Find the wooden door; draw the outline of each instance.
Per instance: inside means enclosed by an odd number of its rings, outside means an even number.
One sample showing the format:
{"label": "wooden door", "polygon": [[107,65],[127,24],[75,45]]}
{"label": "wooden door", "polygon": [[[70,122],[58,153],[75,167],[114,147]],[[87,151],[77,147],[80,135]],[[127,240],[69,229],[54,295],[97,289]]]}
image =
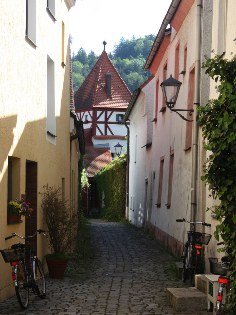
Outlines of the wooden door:
{"label": "wooden door", "polygon": [[[31,235],[36,232],[37,226],[37,174],[37,163],[32,161],[26,161],[26,200],[30,202],[33,209],[33,212],[30,217],[26,217],[25,226],[25,231],[26,235]],[[37,235],[31,242],[32,247],[34,250],[36,254],[37,252]]]}

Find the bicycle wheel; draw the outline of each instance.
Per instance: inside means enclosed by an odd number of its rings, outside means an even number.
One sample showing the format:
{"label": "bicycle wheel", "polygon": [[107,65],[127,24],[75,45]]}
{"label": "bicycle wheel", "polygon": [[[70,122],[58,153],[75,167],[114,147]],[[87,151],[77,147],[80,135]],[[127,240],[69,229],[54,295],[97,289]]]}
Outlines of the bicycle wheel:
{"label": "bicycle wheel", "polygon": [[35,260],[35,273],[34,277],[36,288],[36,294],[41,298],[45,298],[46,296],[46,285],[44,273],[43,267],[41,262],[37,257]]}
{"label": "bicycle wheel", "polygon": [[182,278],[182,280],[184,283],[187,279],[188,275],[188,271],[189,257],[189,244],[187,241],[186,244],[184,246],[183,253],[182,257],[183,261]]}
{"label": "bicycle wheel", "polygon": [[191,286],[194,286],[195,282],[195,277],[196,271],[195,267],[196,259],[195,252],[194,254],[192,250],[191,257],[191,259],[189,265],[189,278]]}
{"label": "bicycle wheel", "polygon": [[202,253],[200,254],[196,254],[195,261],[195,268],[194,272],[195,274],[199,274],[203,273],[202,260]]}
{"label": "bicycle wheel", "polygon": [[218,298],[217,298],[215,314],[217,315],[224,314],[224,306],[227,302],[226,303],[227,295],[227,286],[223,285],[225,284],[220,284],[218,294]]}
{"label": "bicycle wheel", "polygon": [[16,279],[14,282],[17,299],[22,309],[26,309],[28,307],[29,301],[29,293],[28,276],[27,276],[24,263],[21,261],[20,260],[16,268]]}

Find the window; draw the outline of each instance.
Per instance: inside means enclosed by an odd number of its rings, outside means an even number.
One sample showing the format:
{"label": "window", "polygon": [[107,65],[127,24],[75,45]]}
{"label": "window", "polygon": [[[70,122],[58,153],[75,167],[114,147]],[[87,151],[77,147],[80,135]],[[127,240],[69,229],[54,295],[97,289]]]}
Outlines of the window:
{"label": "window", "polygon": [[66,65],[65,54],[65,26],[63,20],[62,22],[62,61],[61,65],[64,67]]}
{"label": "window", "polygon": [[169,169],[169,174],[168,189],[167,204],[166,203],[167,208],[170,208],[171,204],[172,190],[173,174],[174,157],[174,152],[172,149],[170,152]]}
{"label": "window", "polygon": [[61,187],[62,200],[65,201],[65,178],[63,178],[61,179],[62,189]]}
{"label": "window", "polygon": [[116,114],[116,120],[118,123],[122,123],[123,122],[124,114]]}
{"label": "window", "polygon": [[153,121],[156,122],[157,120],[158,103],[159,91],[159,80],[157,80],[156,83],[156,98],[154,112],[154,117]]}
{"label": "window", "polygon": [[183,69],[182,73],[185,74],[186,73],[187,59],[187,46],[185,46],[184,51],[184,62]]}
{"label": "window", "polygon": [[[20,199],[20,159],[18,158],[12,157],[8,157],[8,173],[7,192],[7,202],[12,201],[10,200]],[[7,213],[7,218],[8,224],[10,224],[9,213]]]}
{"label": "window", "polygon": [[[167,79],[167,61],[163,68],[163,81]],[[166,108],[165,97],[164,99],[164,95],[163,93],[162,108],[161,107],[160,112],[165,112]]]}
{"label": "window", "polygon": [[47,64],[47,117],[46,122],[47,134],[51,137],[56,137],[56,125],[55,106],[55,74],[54,63],[48,55]]}
{"label": "window", "polygon": [[161,157],[160,162],[159,176],[158,191],[157,202],[156,206],[159,207],[161,206],[162,188],[163,184],[163,179],[164,163],[164,157]]}
{"label": "window", "polygon": [[175,73],[174,77],[177,81],[179,78],[179,43],[178,43],[175,49]]}
{"label": "window", "polygon": [[222,0],[218,2],[218,29],[216,33],[217,35],[217,54],[222,54],[226,49],[226,43],[227,25],[227,0]]}
{"label": "window", "polygon": [[55,19],[55,0],[47,0],[47,9],[52,18]]}
{"label": "window", "polygon": [[[193,109],[194,97],[194,90],[195,72],[195,68],[194,68],[190,71],[189,75],[189,79],[188,94],[188,100],[187,109]],[[186,131],[185,146],[185,150],[189,150],[191,148],[192,144],[192,122],[186,122]]]}
{"label": "window", "polygon": [[137,139],[138,141],[137,136],[136,134],[135,139],[135,150],[134,163],[138,162],[137,161]]}
{"label": "window", "polygon": [[26,0],[26,36],[35,46],[36,44],[36,0]]}

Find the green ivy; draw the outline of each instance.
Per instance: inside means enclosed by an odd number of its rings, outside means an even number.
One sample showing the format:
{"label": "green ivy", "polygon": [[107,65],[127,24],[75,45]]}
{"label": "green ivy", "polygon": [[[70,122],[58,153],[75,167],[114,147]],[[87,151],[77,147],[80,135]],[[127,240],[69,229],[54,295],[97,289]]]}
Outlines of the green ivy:
{"label": "green ivy", "polygon": [[90,188],[91,185],[90,185],[87,175],[86,169],[84,168],[83,167],[81,174],[81,186],[82,190],[85,190],[86,188]]}
{"label": "green ivy", "polygon": [[125,207],[126,185],[126,155],[122,155],[114,160],[100,171],[95,177],[99,193],[100,203],[105,205],[102,209],[102,216],[106,219],[110,221],[119,221],[125,218]]}
{"label": "green ivy", "polygon": [[218,99],[211,100],[203,107],[199,107],[198,111],[199,117],[199,122],[202,127],[203,136],[205,140],[205,148],[211,152],[205,165],[202,179],[208,183],[214,198],[219,200],[219,205],[212,209],[219,223],[216,228],[215,236],[218,240],[221,235],[225,246],[225,250],[230,258],[230,265],[229,272],[231,287],[228,306],[227,304],[226,314],[235,314],[236,306],[236,55],[230,60],[225,59],[224,55],[218,55],[211,59],[207,59],[203,66],[206,73],[216,82],[218,94]]}

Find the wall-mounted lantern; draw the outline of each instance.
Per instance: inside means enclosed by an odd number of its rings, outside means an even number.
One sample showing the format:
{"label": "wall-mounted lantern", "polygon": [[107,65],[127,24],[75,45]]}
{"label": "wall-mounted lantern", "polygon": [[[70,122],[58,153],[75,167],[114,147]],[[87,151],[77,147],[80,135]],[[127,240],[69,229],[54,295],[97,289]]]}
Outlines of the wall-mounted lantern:
{"label": "wall-mounted lantern", "polygon": [[119,145],[119,141],[114,147],[115,148],[115,152],[117,156],[120,156],[122,151],[123,146],[120,144]]}
{"label": "wall-mounted lantern", "polygon": [[179,81],[173,78],[171,74],[170,77],[162,82],[161,85],[161,86],[164,96],[166,104],[166,105],[170,110],[175,112],[183,119],[190,122],[193,120],[189,120],[179,113],[179,111],[185,111],[190,113],[191,114],[195,110],[191,109],[175,109],[174,107],[176,103],[181,85],[182,83]]}

